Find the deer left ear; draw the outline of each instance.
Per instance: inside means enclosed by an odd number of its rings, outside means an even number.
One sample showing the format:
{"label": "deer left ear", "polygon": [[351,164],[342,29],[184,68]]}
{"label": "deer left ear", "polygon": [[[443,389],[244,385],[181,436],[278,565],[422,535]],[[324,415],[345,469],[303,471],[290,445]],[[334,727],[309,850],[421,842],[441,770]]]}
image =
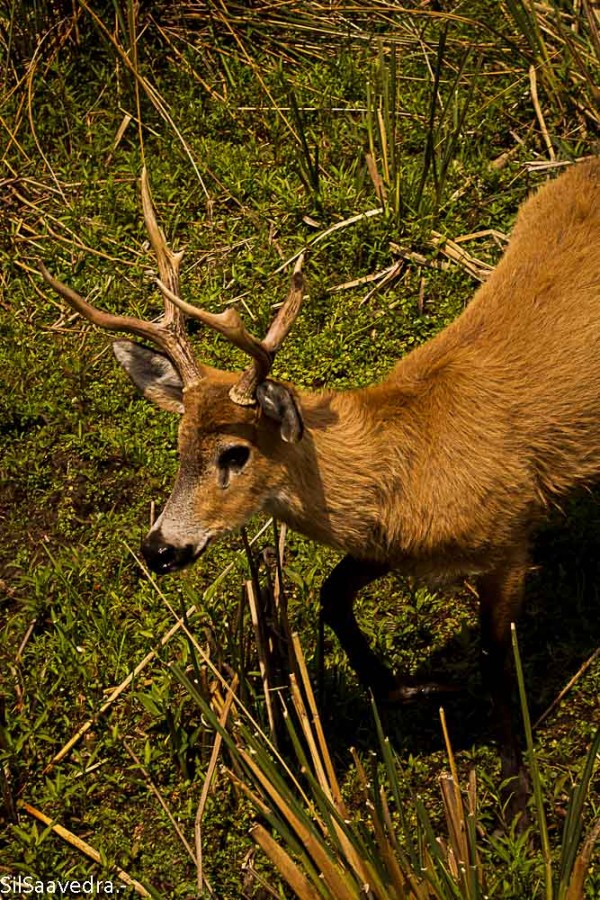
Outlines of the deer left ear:
{"label": "deer left ear", "polygon": [[267,416],[280,424],[280,433],[282,440],[288,443],[298,443],[303,435],[304,427],[301,415],[296,401],[291,390],[282,384],[271,380],[266,380],[257,387],[256,398],[261,409]]}
{"label": "deer left ear", "polygon": [[183,384],[178,372],[168,357],[163,354],[128,340],[113,341],[113,351],[117,360],[125,370],[132,381],[146,398],[163,409],[180,414],[184,412],[183,399]]}

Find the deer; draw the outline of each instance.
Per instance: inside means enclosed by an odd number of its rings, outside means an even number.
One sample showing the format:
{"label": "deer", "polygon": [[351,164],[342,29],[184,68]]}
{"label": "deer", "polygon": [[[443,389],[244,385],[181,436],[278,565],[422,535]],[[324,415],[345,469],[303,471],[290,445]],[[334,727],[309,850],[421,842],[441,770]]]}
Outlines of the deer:
{"label": "deer", "polygon": [[[383,381],[360,389],[304,391],[269,376],[276,355],[301,311],[304,286],[301,256],[294,267],[289,293],[262,340],[249,333],[235,307],[215,314],[182,300],[179,282],[181,253],[171,251],[158,225],[145,170],[140,181],[144,218],[157,263],[165,310],[160,320],[151,322],[102,312],[40,266],[45,281],[76,311],[100,328],[128,333],[147,343],[119,339],[113,345],[115,357],[145,398],[179,416],[179,469],[171,495],[142,543],[142,555],[153,573],[171,573],[192,564],[218,538],[243,526],[252,515],[265,512],[307,536],[345,554],[321,586],[319,620],[333,630],[360,682],[380,701],[403,700],[403,681],[373,651],[357,623],[353,607],[358,591],[392,571],[439,583],[466,577],[475,580],[479,598],[482,678],[495,711],[502,775],[521,799],[526,791],[519,743],[512,720],[511,626],[522,608],[531,540],[536,527],[575,486],[590,484],[600,473],[600,158],[577,163],[523,202],[504,256],[459,316],[444,329],[398,361]],[[242,374],[218,370],[197,359],[185,334],[185,316],[220,334],[251,358]]]}

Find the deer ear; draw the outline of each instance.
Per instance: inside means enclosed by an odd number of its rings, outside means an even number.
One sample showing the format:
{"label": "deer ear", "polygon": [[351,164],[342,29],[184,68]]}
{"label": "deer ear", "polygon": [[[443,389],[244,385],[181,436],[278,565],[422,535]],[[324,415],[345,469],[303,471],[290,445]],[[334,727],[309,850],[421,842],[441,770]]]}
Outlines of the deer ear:
{"label": "deer ear", "polygon": [[131,380],[141,392],[145,398],[167,411],[182,414],[184,410],[183,399],[183,384],[177,371],[167,356],[136,343],[124,339],[113,343],[113,351],[117,360],[124,369]]}
{"label": "deer ear", "polygon": [[304,428],[302,418],[296,401],[291,390],[282,384],[271,380],[266,380],[258,386],[256,393],[257,401],[263,412],[270,418],[280,423],[280,433],[282,440],[288,443],[296,443],[300,441],[303,435]]}

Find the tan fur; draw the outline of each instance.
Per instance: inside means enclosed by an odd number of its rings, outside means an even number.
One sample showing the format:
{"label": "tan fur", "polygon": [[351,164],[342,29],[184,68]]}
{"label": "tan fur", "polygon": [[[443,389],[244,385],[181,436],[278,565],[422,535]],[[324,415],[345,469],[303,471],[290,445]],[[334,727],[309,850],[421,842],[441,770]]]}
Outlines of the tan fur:
{"label": "tan fur", "polygon": [[516,554],[531,526],[550,503],[579,482],[589,481],[600,473],[600,161],[579,164],[542,189],[522,206],[507,252],[492,275],[460,317],[435,338],[405,357],[382,384],[352,392],[299,395],[307,434],[297,446],[278,445],[278,452],[268,460],[269,484],[280,488],[280,498],[268,501],[264,507],[309,536],[362,558],[390,561],[396,567],[427,576],[486,571]]}
{"label": "tan fur", "polygon": [[[228,397],[236,375],[205,369],[206,378],[186,390],[180,440],[181,467],[174,492],[155,528],[168,544],[194,545],[196,533],[203,535],[201,545],[239,526],[259,510],[271,513],[306,535],[355,557],[435,580],[466,574],[496,573],[501,583],[507,571],[524,572],[529,531],[548,507],[577,483],[590,481],[600,473],[600,160],[577,165],[530,197],[520,211],[508,249],[492,275],[459,318],[437,336],[402,359],[383,382],[362,390],[295,394],[304,421],[305,435],[296,445],[282,442],[278,424],[256,408],[237,407]],[[233,441],[251,448],[250,461],[223,491],[216,463],[220,450]]]}
{"label": "tan fur", "polygon": [[[600,159],[574,166],[522,205],[505,257],[462,314],[442,333],[402,359],[382,383],[350,392],[298,393],[291,387],[263,380],[251,391],[257,406],[238,406],[229,396],[237,376],[193,363],[189,345],[177,342],[165,324],[151,329],[147,323],[100,313],[42,268],[44,279],[80,313],[98,324],[155,340],[163,355],[127,341],[115,343],[115,354],[141,392],[164,408],[183,412],[179,439],[180,467],[172,495],[141,546],[148,565],[159,574],[175,571],[194,561],[214,539],[243,525],[256,512],[267,511],[310,537],[346,553],[321,588],[321,623],[332,626],[360,680],[381,699],[401,698],[403,687],[372,651],[353,615],[355,593],[393,568],[435,581],[475,573],[480,601],[482,675],[493,701],[505,784],[513,785],[520,812],[525,808],[526,785],[511,713],[510,626],[521,609],[530,530],[548,508],[577,484],[590,482],[600,474]],[[275,319],[275,349],[299,308],[302,292],[296,267],[285,327]]]}
{"label": "tan fur", "polygon": [[[511,724],[510,627],[521,607],[530,530],[551,505],[577,484],[591,481],[600,474],[600,160],[577,164],[524,203],[503,259],[463,313],[439,335],[402,359],[382,383],[350,392],[298,393],[291,387],[263,382],[257,391],[255,408],[235,405],[228,394],[237,377],[202,366],[198,382],[178,393],[178,374],[137,346],[121,345],[117,356],[143,392],[167,408],[184,409],[179,441],[181,465],[173,493],[141,547],[149,566],[159,573],[173,571],[195,560],[213,539],[244,524],[252,514],[265,510],[312,538],[347,553],[321,587],[321,621],[334,629],[361,681],[382,699],[402,696],[403,687],[372,651],[354,619],[352,607],[356,592],[392,568],[434,580],[475,573],[480,600],[482,674],[493,701],[501,747],[502,775],[513,787],[521,811],[527,794],[518,741]],[[297,414],[297,407],[305,424],[303,438]]]}

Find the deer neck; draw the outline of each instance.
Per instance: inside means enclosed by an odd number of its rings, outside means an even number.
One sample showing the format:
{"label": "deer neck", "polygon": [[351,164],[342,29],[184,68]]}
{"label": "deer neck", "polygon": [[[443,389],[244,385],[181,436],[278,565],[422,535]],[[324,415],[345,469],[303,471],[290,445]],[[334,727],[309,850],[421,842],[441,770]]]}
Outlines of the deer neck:
{"label": "deer neck", "polygon": [[280,489],[269,511],[305,535],[358,557],[402,565],[421,559],[426,569],[434,559],[441,559],[446,571],[454,566],[459,547],[467,562],[456,559],[457,569],[476,570],[475,558],[498,536],[494,508],[488,501],[493,494],[512,506],[515,520],[519,515],[517,497],[528,503],[528,468],[520,453],[519,435],[514,433],[501,379],[474,364],[468,353],[437,361],[430,349],[423,365],[416,352],[401,362],[385,382],[363,390],[300,396],[306,432],[299,444],[286,449]]}
{"label": "deer neck", "polygon": [[386,555],[382,535],[381,503],[389,467],[380,427],[371,414],[367,400],[369,390],[339,393],[303,394],[300,399],[305,428],[304,438],[295,446],[286,446],[281,468],[282,478],[276,494],[268,505],[268,511],[302,533],[315,540],[356,555],[382,558]]}

